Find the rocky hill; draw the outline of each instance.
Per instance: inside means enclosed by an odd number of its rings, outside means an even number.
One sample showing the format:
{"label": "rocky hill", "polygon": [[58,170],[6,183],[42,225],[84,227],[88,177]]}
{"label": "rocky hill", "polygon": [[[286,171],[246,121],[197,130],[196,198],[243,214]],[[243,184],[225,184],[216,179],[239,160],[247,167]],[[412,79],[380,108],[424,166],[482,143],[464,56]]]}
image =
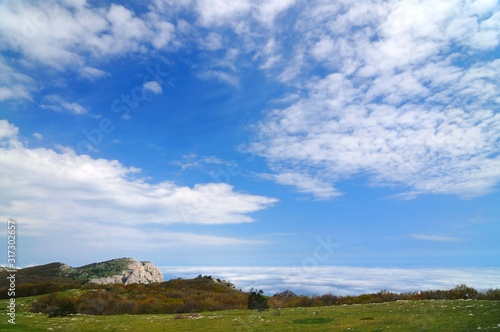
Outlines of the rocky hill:
{"label": "rocky hill", "polygon": [[[18,286],[29,284],[51,283],[60,285],[66,283],[68,287],[72,284],[83,284],[87,283],[102,284],[110,284],[114,283],[125,284],[146,284],[158,282],[163,282],[163,277],[161,271],[150,262],[140,262],[133,258],[120,258],[103,262],[95,263],[79,267],[71,267],[63,263],[53,263],[20,269],[18,269],[17,274]],[[0,270],[0,288],[7,286],[6,271]]]}
{"label": "rocky hill", "polygon": [[[102,267],[102,270],[106,276],[101,276],[102,274],[97,274],[89,275],[89,282],[97,284],[112,284],[119,283],[127,285],[130,284],[145,284],[161,282],[163,281],[163,277],[161,271],[150,262],[140,262],[131,258],[127,259],[122,257],[122,259],[114,260],[98,264],[91,270],[96,271],[98,267]],[[121,271],[117,270],[116,266],[121,266]]]}

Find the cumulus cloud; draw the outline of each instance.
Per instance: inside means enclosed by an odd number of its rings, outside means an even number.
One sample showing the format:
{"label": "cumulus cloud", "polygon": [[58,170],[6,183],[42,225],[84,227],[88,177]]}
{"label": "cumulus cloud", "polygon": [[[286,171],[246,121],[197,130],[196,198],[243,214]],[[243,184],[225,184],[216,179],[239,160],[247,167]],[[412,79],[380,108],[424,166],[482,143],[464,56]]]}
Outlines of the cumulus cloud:
{"label": "cumulus cloud", "polygon": [[88,112],[84,107],[77,103],[73,102],[69,102],[59,95],[52,94],[44,97],[42,101],[41,107],[47,109],[55,111],[68,111],[75,114],[83,114]]}
{"label": "cumulus cloud", "polygon": [[[30,149],[19,142],[18,128],[6,121],[0,120],[0,178],[9,180],[0,182],[0,214],[4,220],[13,215],[22,222],[25,236],[40,236],[50,230],[75,240],[75,234],[80,234],[79,243],[100,240],[113,248],[124,241],[122,235],[131,240],[141,238],[152,240],[161,247],[181,244],[216,245],[255,244],[260,242],[214,235],[182,233],[166,230],[162,227],[179,223],[219,224],[252,222],[251,213],[272,206],[277,200],[273,198],[238,192],[230,185],[222,183],[210,183],[198,184],[191,187],[181,186],[169,181],[149,183],[142,177],[140,169],[125,166],[116,160],[94,159],[86,155],[77,155],[72,149],[61,147],[59,151],[43,148]],[[145,241],[142,247],[151,242]]]}
{"label": "cumulus cloud", "polygon": [[1,141],[8,142],[12,142],[17,141],[17,137],[19,130],[17,127],[11,124],[4,120],[0,120],[0,143]]}
{"label": "cumulus cloud", "polygon": [[[10,144],[0,150],[1,176],[12,181],[2,182],[2,213],[26,219],[33,223],[41,217],[54,220],[79,220],[83,218],[108,222],[119,220],[123,223],[128,224],[145,222],[145,218],[151,223],[166,224],[183,222],[209,224],[251,222],[252,218],[247,214],[266,208],[277,201],[272,198],[235,192],[232,186],[222,183],[212,183],[198,184],[191,188],[177,185],[171,182],[148,183],[140,177],[140,170],[133,167],[126,167],[116,160],[94,159],[86,155],[77,155],[70,149],[65,149],[59,153],[53,150],[41,148],[31,149],[22,146]],[[17,139],[17,128],[2,119],[0,129],[3,139],[7,139],[11,142]],[[50,203],[58,201],[57,205]]]}
{"label": "cumulus cloud", "polygon": [[[495,6],[487,2],[470,6],[462,1],[442,2],[376,2],[351,4],[315,2],[303,8],[293,29],[295,41],[294,51],[289,54],[281,52],[281,74],[277,76],[282,82],[298,88],[301,97],[284,107],[270,110],[256,128],[257,140],[249,146],[251,151],[265,158],[276,173],[272,178],[278,183],[292,185],[302,192],[312,192],[317,198],[334,197],[332,189],[340,181],[361,175],[369,179],[371,186],[397,186],[409,197],[425,193],[450,194],[471,197],[488,193],[500,181],[500,165],[498,133],[500,128],[499,97],[500,62],[491,53],[498,45]],[[264,62],[276,56],[275,52],[261,52]],[[273,40],[278,44],[285,41],[278,35]],[[459,26],[468,33],[456,32]],[[330,188],[330,193],[325,194],[324,188]],[[283,49],[273,44],[273,50]]]}
{"label": "cumulus cloud", "polygon": [[20,1],[8,1],[0,8],[2,17],[7,18],[0,23],[4,31],[4,47],[10,47],[20,50],[29,58],[58,68],[72,64],[84,63],[83,53],[89,53],[94,57],[117,55],[130,52],[144,52],[147,44],[157,48],[165,47],[173,37],[173,25],[160,19],[152,13],[146,13],[144,17],[139,17],[129,9],[120,5],[112,4],[108,7],[93,7],[85,1],[77,5],[67,2],[42,4],[38,5],[30,2]]}
{"label": "cumulus cloud", "polygon": [[162,94],[163,91],[161,85],[156,81],[150,81],[143,84],[144,89],[156,95]]}
{"label": "cumulus cloud", "polygon": [[15,70],[5,62],[6,54],[0,56],[0,100],[11,99],[30,99],[34,84],[32,78],[23,73],[24,69],[40,65],[51,67],[61,71],[74,69],[83,79],[94,80],[107,76],[106,72],[87,65],[89,63],[133,53],[145,54],[152,49],[163,49],[172,44],[175,38],[175,27],[164,18],[160,17],[153,11],[138,15],[124,6],[113,4],[106,6],[94,6],[84,1],[75,2],[69,1],[51,1],[40,3],[28,1],[17,1],[7,0],[0,7],[0,41],[0,50],[14,50],[22,56],[23,61],[17,65]]}
{"label": "cumulus cloud", "polygon": [[196,1],[196,8],[201,24],[206,26],[213,25],[221,25],[225,24],[230,20],[236,19],[240,16],[246,14],[251,8],[251,2],[248,0],[239,1],[223,0],[212,1],[206,0]]}

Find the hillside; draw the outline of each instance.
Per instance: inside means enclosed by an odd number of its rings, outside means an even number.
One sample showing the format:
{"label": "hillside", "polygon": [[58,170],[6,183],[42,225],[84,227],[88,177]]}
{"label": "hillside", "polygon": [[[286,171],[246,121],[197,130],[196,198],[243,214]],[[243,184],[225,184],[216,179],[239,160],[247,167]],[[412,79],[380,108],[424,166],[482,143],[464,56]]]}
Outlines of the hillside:
{"label": "hillside", "polygon": [[[16,283],[18,296],[26,296],[44,294],[67,289],[78,288],[87,283],[104,284],[111,284],[116,283],[127,284],[140,283],[145,284],[164,281],[162,275],[159,269],[151,264],[151,262],[140,262],[133,258],[119,258],[103,262],[94,263],[78,267],[71,267],[63,263],[59,262],[36,266],[19,269],[16,274]],[[0,288],[1,296],[3,296],[8,285],[7,272],[3,268],[0,272]]]}
{"label": "hillside", "polygon": [[246,309],[248,294],[238,290],[230,283],[219,279],[215,279],[210,276],[199,276],[193,279],[173,279],[162,283],[146,284],[132,284],[126,285],[120,284],[100,285],[88,283],[80,288],[59,293],[54,293],[37,298],[31,305],[31,310],[36,313],[40,312],[55,316],[62,316],[75,313],[97,315],[164,313],[176,313],[210,311],[232,309]]}

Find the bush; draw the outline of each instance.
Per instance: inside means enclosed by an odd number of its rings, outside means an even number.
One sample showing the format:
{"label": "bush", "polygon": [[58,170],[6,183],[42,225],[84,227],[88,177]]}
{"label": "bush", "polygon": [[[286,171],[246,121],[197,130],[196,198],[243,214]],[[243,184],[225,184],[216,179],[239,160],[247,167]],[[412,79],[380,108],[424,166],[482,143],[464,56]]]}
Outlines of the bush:
{"label": "bush", "polygon": [[248,297],[248,309],[257,309],[258,311],[262,311],[268,309],[269,309],[269,307],[267,299],[263,295],[263,290],[255,291],[252,289]]}
{"label": "bush", "polygon": [[500,300],[500,289],[488,289],[480,295],[480,298],[486,300]]}
{"label": "bush", "polygon": [[460,285],[459,285],[452,289],[448,291],[447,298],[450,299],[477,299],[479,294],[479,292],[473,288],[468,286],[464,284]]}
{"label": "bush", "polygon": [[62,299],[59,304],[55,309],[53,312],[49,313],[49,317],[52,317],[67,316],[71,314],[76,314],[77,312],[75,305],[71,299],[67,298],[66,299]]}
{"label": "bush", "polygon": [[337,304],[339,297],[331,294],[326,294],[321,296],[321,299],[323,303],[323,305],[327,306],[331,306]]}
{"label": "bush", "polygon": [[33,301],[31,309],[32,312],[41,312],[49,315],[49,317],[67,316],[68,315],[77,313],[77,309],[75,305],[74,299],[67,297],[60,297],[55,292],[46,296],[41,297],[37,300]]}

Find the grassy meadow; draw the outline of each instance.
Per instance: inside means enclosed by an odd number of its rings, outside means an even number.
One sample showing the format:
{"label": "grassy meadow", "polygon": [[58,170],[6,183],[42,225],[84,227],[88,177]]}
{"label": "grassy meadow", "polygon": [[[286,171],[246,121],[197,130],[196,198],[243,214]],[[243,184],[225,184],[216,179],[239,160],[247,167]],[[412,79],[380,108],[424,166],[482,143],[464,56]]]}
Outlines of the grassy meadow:
{"label": "grassy meadow", "polygon": [[322,307],[311,307],[271,309],[265,311],[241,310],[214,311],[189,314],[102,315],[71,315],[64,317],[49,318],[47,314],[31,313],[28,308],[33,298],[18,298],[17,302],[16,325],[9,324],[6,308],[8,300],[2,300],[0,310],[3,317],[0,323],[0,331],[62,331],[66,332],[129,331],[153,332],[158,331],[479,331],[500,331],[500,301],[470,300],[421,300],[352,305],[341,305]]}

